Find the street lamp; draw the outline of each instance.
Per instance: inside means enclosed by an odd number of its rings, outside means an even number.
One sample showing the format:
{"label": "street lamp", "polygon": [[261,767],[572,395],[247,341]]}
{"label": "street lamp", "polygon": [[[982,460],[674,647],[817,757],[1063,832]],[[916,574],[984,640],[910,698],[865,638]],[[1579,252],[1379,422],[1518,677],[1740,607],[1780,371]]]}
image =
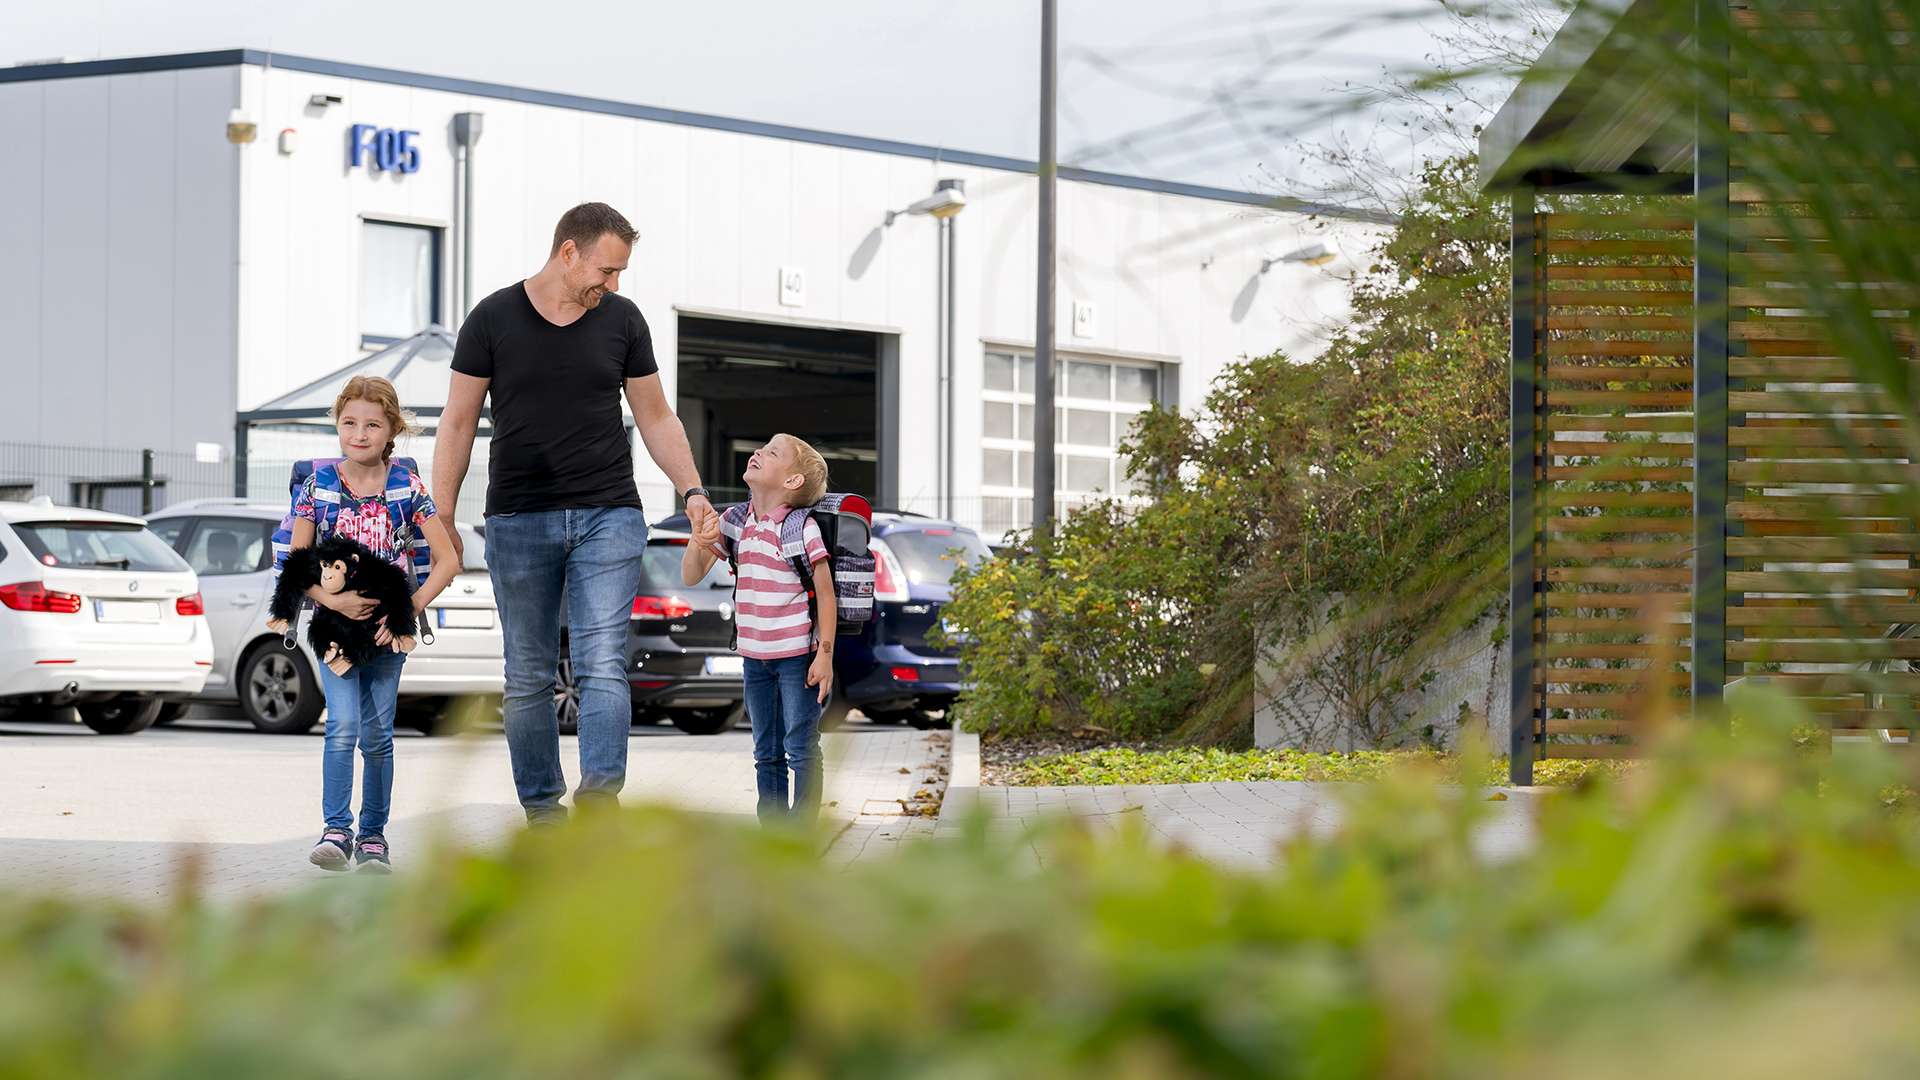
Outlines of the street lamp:
{"label": "street lamp", "polygon": [[950,520],[953,516],[954,458],[953,450],[954,398],[951,385],[955,348],[955,241],[953,220],[965,206],[964,181],[959,179],[938,180],[935,192],[902,210],[886,212],[885,225],[890,227],[900,215],[928,215],[939,221],[937,304],[939,326],[938,341],[938,405],[939,427],[936,440],[940,458],[938,465],[943,516]]}

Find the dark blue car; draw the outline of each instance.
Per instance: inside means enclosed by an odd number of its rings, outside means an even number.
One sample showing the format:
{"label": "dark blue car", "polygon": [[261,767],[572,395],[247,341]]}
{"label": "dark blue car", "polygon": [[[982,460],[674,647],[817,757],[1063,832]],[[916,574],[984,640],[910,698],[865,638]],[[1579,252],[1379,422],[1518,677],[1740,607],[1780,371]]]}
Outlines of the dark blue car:
{"label": "dark blue car", "polygon": [[[836,688],[828,712],[829,722],[854,707],[876,722],[929,725],[948,710],[963,687],[953,649],[934,646],[930,638],[951,595],[950,581],[956,568],[990,557],[990,550],[976,532],[953,522],[906,513],[876,511],[873,516],[873,548],[876,556],[875,617],[861,633],[841,635],[835,653]],[[683,514],[660,521],[657,528],[684,531],[689,527]]]}

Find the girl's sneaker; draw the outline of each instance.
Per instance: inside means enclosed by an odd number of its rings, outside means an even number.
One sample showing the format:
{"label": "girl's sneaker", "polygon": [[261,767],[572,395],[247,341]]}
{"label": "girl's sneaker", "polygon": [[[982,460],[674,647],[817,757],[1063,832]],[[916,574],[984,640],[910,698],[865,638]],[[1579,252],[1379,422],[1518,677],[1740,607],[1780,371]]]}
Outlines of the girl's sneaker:
{"label": "girl's sneaker", "polygon": [[389,873],[391,868],[387,843],[382,835],[374,834],[359,839],[355,845],[354,858],[356,868],[362,871],[377,873]]}
{"label": "girl's sneaker", "polygon": [[342,871],[348,869],[352,844],[351,834],[343,829],[328,827],[310,852],[309,861],[313,864],[329,871]]}

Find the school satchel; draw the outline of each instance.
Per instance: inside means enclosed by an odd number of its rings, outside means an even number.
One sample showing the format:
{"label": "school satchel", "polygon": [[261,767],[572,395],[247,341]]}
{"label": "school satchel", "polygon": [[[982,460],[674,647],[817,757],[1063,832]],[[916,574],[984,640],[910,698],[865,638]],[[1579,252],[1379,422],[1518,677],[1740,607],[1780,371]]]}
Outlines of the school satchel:
{"label": "school satchel", "polygon": [[[396,545],[408,553],[409,579],[414,589],[423,583],[431,567],[431,550],[428,541],[413,528],[413,500],[406,474],[420,472],[413,457],[392,457],[383,499],[391,521]],[[339,456],[297,460],[292,464],[289,488],[290,496],[289,508],[272,534],[270,541],[274,557],[273,578],[277,582],[283,563],[290,552],[295,518],[291,505],[309,478],[321,468],[335,466],[346,459]],[[423,615],[419,621],[421,642],[431,644],[434,638],[429,620]],[[325,529],[317,529],[318,536],[330,532],[338,506],[320,510],[327,520]],[[289,626],[285,636],[288,649],[295,648],[296,627]],[[302,609],[312,606],[310,601],[302,600]]]}
{"label": "school satchel", "polygon": [[[789,512],[782,522],[780,538],[782,556],[790,562],[808,595],[810,619],[818,626],[818,603],[804,545],[804,525],[809,518],[818,526],[829,560],[837,611],[837,632],[861,633],[874,617],[873,601],[876,561],[871,549],[871,508],[867,499],[856,494],[830,493],[802,512]],[[738,570],[737,547],[750,511],[749,503],[731,505],[721,514],[722,548],[736,577]],[[729,647],[737,647],[737,630]]]}

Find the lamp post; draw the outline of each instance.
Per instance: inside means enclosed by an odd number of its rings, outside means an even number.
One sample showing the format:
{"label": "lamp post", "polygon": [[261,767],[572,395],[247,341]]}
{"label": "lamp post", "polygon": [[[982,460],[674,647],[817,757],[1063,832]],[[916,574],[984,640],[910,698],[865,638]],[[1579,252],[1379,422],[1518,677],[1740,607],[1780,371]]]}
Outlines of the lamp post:
{"label": "lamp post", "polygon": [[901,211],[888,211],[885,223],[888,227],[901,214],[933,216],[939,223],[937,302],[937,339],[938,429],[936,439],[939,456],[938,466],[942,515],[951,520],[953,516],[954,462],[953,439],[955,405],[952,384],[955,348],[955,316],[956,276],[954,219],[966,204],[963,179],[939,179],[934,193]]}
{"label": "lamp post", "polygon": [[1036,540],[1051,532],[1055,483],[1054,367],[1056,226],[1055,199],[1056,188],[1057,0],[1042,0],[1040,116],[1038,175],[1038,239],[1033,437],[1034,450],[1033,473],[1033,527]]}

